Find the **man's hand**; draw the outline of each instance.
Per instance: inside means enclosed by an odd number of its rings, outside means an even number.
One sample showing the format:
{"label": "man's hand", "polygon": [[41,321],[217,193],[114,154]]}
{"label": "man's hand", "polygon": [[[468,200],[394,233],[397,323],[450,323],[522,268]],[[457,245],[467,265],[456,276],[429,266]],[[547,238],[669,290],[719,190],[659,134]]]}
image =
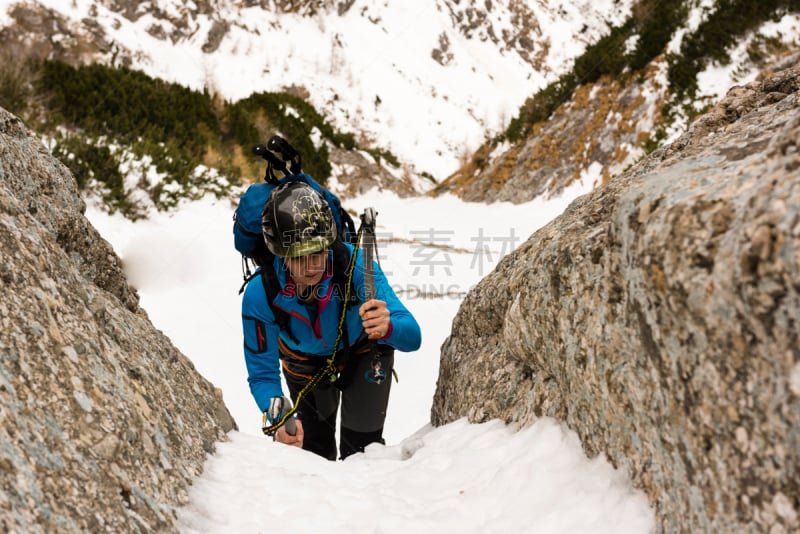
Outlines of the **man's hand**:
{"label": "man's hand", "polygon": [[370,339],[380,339],[388,335],[391,326],[390,313],[385,302],[377,299],[371,299],[364,303],[359,310],[360,315],[364,329]]}
{"label": "man's hand", "polygon": [[292,436],[287,431],[285,425],[280,427],[275,434],[275,440],[280,443],[301,448],[302,448],[303,444],[304,433],[302,423],[300,419],[295,419],[296,425],[296,435]]}

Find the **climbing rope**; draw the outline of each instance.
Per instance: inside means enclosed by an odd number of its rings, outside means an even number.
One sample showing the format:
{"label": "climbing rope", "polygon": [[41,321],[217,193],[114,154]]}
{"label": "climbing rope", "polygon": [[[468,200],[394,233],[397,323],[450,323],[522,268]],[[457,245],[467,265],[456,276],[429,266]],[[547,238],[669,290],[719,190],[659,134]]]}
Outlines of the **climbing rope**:
{"label": "climbing rope", "polygon": [[262,432],[267,435],[273,435],[291,417],[295,414],[303,397],[324,379],[329,376],[335,376],[337,370],[335,361],[344,330],[345,319],[352,289],[352,280],[355,269],[356,257],[359,250],[364,227],[363,223],[358,231],[355,243],[348,267],[347,281],[342,310],[338,324],[337,337],[334,346],[334,350],[324,366],[317,372],[299,392],[292,408],[283,414],[281,418],[270,426],[266,410],[263,415],[262,426]]}

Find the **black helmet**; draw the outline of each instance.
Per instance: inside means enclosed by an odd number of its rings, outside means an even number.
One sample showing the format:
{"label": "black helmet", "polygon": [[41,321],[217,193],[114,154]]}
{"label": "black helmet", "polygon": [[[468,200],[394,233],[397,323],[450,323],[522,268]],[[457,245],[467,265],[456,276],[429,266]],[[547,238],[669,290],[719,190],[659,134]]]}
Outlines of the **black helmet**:
{"label": "black helmet", "polygon": [[337,230],[330,207],[321,194],[310,186],[302,182],[288,182],[275,188],[265,204],[262,214],[262,231],[266,245],[273,254],[282,257],[298,257],[322,251],[336,240]]}

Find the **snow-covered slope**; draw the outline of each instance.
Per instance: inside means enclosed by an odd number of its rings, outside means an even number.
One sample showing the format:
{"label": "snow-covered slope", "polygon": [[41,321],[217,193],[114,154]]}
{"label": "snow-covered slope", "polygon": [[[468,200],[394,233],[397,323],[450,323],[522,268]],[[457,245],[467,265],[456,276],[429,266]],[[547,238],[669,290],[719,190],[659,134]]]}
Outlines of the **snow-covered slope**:
{"label": "snow-covered slope", "polygon": [[128,65],[157,77],[213,92],[235,101],[258,91],[275,91],[293,87],[304,95],[340,129],[354,132],[397,155],[400,161],[441,180],[457,169],[465,154],[477,148],[487,135],[503,130],[525,99],[569,67],[572,59],[607,30],[609,23],[621,23],[630,11],[632,0],[581,0],[572,2],[499,0],[491,2],[444,0],[425,2],[371,0],[340,2],[263,2],[154,0],[147,2],[127,2],[123,0],[36,0],[24,3],[4,0],[0,2],[0,25],[18,24],[46,38],[60,50],[89,60]]}

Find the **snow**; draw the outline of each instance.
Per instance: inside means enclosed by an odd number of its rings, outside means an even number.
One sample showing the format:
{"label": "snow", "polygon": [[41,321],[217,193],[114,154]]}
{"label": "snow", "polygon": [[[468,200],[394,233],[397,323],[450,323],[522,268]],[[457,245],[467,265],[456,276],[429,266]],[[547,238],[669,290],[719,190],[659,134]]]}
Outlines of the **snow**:
{"label": "snow", "polygon": [[589,460],[582,456],[575,435],[564,431],[553,419],[543,419],[516,434],[496,421],[472,426],[461,420],[436,430],[425,428],[401,445],[386,447],[375,446],[343,463],[334,463],[298,450],[244,434],[233,434],[231,442],[218,445],[218,455],[209,462],[202,482],[191,492],[195,502],[178,514],[185,533],[226,532],[253,533],[275,531],[343,533],[504,533],[515,532],[557,533],[649,533],[654,525],[644,497],[625,488],[628,483],[601,458]]}
{"label": "snow", "polygon": [[190,490],[190,503],[178,516],[183,533],[281,531],[341,533],[398,532],[411,528],[419,533],[474,532],[582,532],[647,533],[654,527],[653,512],[642,493],[633,490],[625,474],[614,470],[602,456],[587,460],[575,434],[547,417],[520,431],[499,421],[469,425],[464,419],[435,429],[428,422],[438,374],[439,350],[465,293],[533,232],[562,212],[571,200],[590,190],[595,177],[588,175],[555,200],[536,200],[522,205],[466,203],[454,197],[402,199],[391,193],[374,191],[345,202],[347,207],[361,213],[368,205],[377,209],[380,260],[393,286],[423,327],[423,343],[420,351],[395,355],[399,381],[393,385],[385,432],[386,446],[375,445],[343,462],[329,462],[307,452],[275,443],[260,433],[261,416],[249,392],[241,345],[240,298],[237,291],[241,283],[240,259],[232,245],[232,203],[208,198],[184,204],[173,213],[153,213],[149,219],[133,223],[117,215],[108,215],[90,201],[86,215],[121,256],[127,274],[151,320],[192,360],[200,373],[222,390],[225,402],[239,426],[208,460],[203,474]]}
{"label": "snow", "polygon": [[698,75],[698,96],[708,98],[713,102],[720,100],[727,92],[733,84],[743,85],[756,79],[759,70],[748,61],[748,49],[757,37],[772,38],[785,43],[792,43],[796,46],[800,41],[800,15],[794,14],[786,14],[777,22],[769,21],[762,25],[757,32],[753,32],[746,38],[737,43],[729,53],[731,60],[725,65],[714,62]]}

